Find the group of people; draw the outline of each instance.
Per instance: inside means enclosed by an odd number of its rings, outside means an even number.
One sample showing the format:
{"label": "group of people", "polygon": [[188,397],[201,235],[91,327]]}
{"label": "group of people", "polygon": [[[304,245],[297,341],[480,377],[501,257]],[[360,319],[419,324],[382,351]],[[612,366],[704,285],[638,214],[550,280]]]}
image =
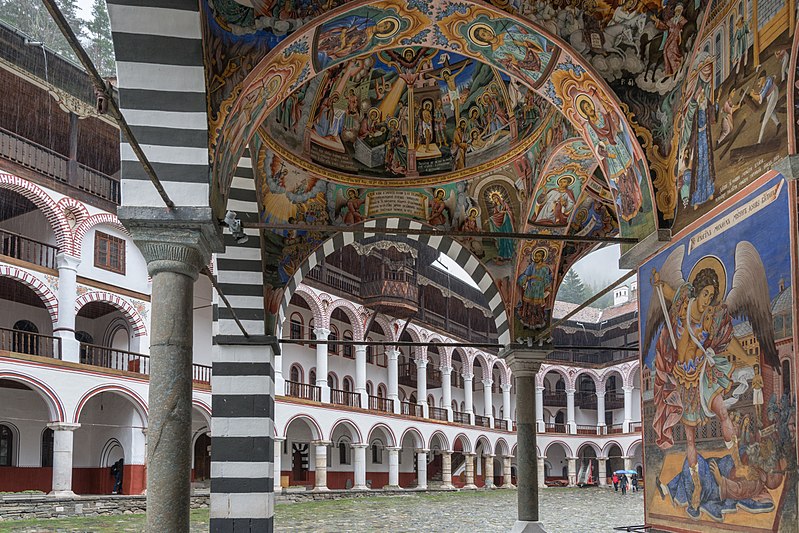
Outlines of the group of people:
{"label": "group of people", "polygon": [[627,475],[614,473],[612,476],[612,481],[614,489],[617,493],[621,489],[622,495],[626,495],[628,488],[632,492],[638,492],[638,475],[634,473],[630,475],[629,480]]}

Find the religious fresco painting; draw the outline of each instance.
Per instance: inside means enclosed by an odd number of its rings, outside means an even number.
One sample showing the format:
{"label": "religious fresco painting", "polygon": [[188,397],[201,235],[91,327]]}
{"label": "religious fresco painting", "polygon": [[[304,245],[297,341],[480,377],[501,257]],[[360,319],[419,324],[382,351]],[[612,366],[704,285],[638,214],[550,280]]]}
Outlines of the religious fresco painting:
{"label": "religious fresco painting", "polygon": [[793,300],[794,262],[791,251],[796,244],[788,218],[794,202],[788,181],[774,171],[732,198],[710,218],[689,231],[640,267],[640,329],[642,342],[644,455],[646,482],[645,512],[648,524],[666,531],[715,531],[721,528],[745,531],[795,531],[797,516],[797,457],[795,427],[796,406],[791,381],[795,366]]}

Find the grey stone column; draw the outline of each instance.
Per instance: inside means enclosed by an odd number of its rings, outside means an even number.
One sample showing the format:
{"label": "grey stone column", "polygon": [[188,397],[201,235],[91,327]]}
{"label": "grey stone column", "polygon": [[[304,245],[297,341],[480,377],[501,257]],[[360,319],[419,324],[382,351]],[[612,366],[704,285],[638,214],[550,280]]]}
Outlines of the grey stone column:
{"label": "grey stone column", "polygon": [[512,483],[512,458],[509,456],[505,456],[503,459],[503,483],[502,488],[516,488]]}
{"label": "grey stone column", "polygon": [[526,349],[524,350],[513,350],[507,353],[506,360],[516,380],[517,422],[517,477],[518,519],[512,530],[516,533],[525,532],[540,532],[544,530],[539,520],[538,488],[538,456],[536,438],[536,374],[549,351]]}
{"label": "grey stone column", "polygon": [[475,465],[476,453],[472,452],[470,453],[464,453],[465,463],[465,482],[464,489],[476,489],[475,480]]}
{"label": "grey stone column", "polygon": [[449,489],[455,488],[452,484],[452,469],[451,465],[452,451],[442,451],[442,488]]}
{"label": "grey stone column", "polygon": [[484,484],[485,488],[495,488],[494,481],[494,461],[495,455],[491,454],[485,456],[485,469],[484,476],[485,482]]}
{"label": "grey stone column", "polygon": [[52,490],[50,494],[60,498],[62,497],[66,498],[75,497],[72,487],[73,449],[74,431],[80,427],[80,424],[73,424],[57,422],[47,424],[47,427],[53,430],[53,454],[52,477]]}
{"label": "grey stone column", "polygon": [[223,250],[218,226],[213,224],[209,208],[177,208],[173,210],[129,207],[118,209],[118,216],[130,231],[148,264],[148,272],[152,279],[149,408],[147,443],[147,532],[189,533],[190,525],[190,497],[193,333],[193,288],[199,272],[209,262],[212,251]]}
{"label": "grey stone column", "polygon": [[310,444],[314,445],[315,453],[315,482],[313,491],[318,492],[328,491],[327,482],[327,460],[328,448],[332,442],[329,441],[314,441]]}

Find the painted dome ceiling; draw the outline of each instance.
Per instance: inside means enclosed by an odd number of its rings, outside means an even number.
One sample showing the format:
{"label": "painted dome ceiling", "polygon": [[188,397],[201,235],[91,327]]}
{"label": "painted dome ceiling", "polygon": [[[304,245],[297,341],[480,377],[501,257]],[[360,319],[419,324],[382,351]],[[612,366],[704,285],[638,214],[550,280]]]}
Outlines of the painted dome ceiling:
{"label": "painted dome ceiling", "polygon": [[[501,166],[529,149],[546,130],[545,126],[558,112],[541,97],[491,66],[452,52],[423,47],[406,47],[381,51],[340,63],[304,84],[271,113],[261,128],[260,137],[281,157],[297,166],[334,182],[361,184],[379,177],[388,179],[387,185],[424,184],[429,185],[457,180]],[[329,37],[347,41],[345,33]]]}

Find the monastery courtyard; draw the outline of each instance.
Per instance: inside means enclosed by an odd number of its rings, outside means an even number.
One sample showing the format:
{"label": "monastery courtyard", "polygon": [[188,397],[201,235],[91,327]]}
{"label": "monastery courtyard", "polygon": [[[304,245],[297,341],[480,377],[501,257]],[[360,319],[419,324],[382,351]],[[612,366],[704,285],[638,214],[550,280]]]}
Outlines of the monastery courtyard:
{"label": "monastery courtyard", "polygon": [[[419,495],[411,493],[401,496],[357,498],[296,503],[277,502],[275,510],[275,532],[365,532],[390,531],[394,533],[405,532],[505,532],[516,515],[516,491],[494,490]],[[610,531],[619,526],[643,524],[643,492],[631,493],[624,496],[607,488],[550,488],[540,492],[541,520],[549,533],[594,533]],[[52,520],[0,522],[0,533],[89,532],[139,532],[144,525],[145,515],[124,515]],[[208,532],[208,509],[192,511],[192,533]],[[596,513],[596,509],[603,509],[604,513]]]}

